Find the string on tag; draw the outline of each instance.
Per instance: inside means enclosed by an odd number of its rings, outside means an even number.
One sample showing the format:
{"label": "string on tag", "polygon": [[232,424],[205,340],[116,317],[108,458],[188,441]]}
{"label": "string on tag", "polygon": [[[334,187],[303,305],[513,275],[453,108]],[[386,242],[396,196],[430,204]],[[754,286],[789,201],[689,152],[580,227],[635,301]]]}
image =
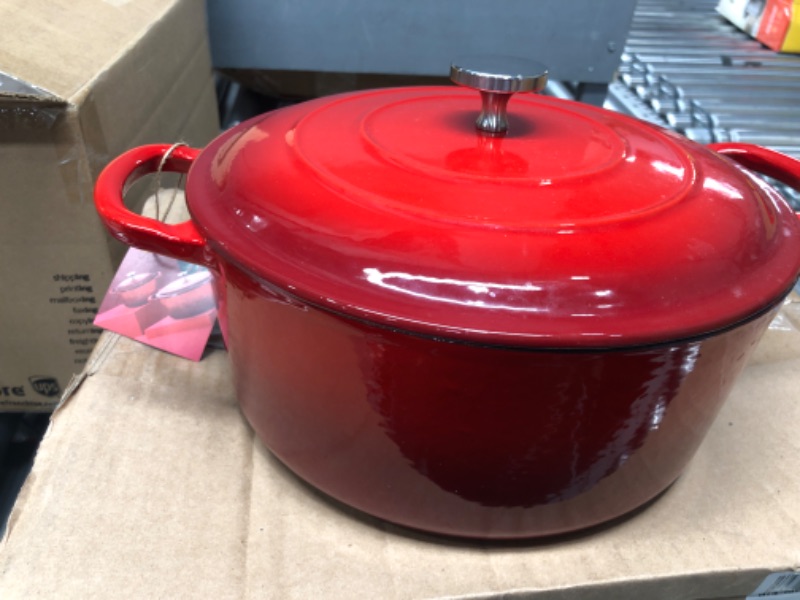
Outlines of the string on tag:
{"label": "string on tag", "polygon": [[[177,148],[187,146],[186,142],[180,141],[170,146],[163,155],[158,165],[151,195],[154,197],[155,207],[155,220],[160,221],[161,217],[159,192],[161,189],[161,178],[165,164],[172,154]],[[173,194],[168,204],[164,213],[165,220],[173,205],[178,193],[182,186],[185,174],[181,173],[176,186],[173,190]]]}

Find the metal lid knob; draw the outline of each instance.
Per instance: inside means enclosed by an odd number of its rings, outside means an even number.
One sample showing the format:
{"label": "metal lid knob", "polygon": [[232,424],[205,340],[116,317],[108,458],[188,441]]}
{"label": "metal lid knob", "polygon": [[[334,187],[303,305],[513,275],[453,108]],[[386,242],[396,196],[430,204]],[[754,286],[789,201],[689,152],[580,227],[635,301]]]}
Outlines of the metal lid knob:
{"label": "metal lid knob", "polygon": [[506,113],[508,100],[514,92],[538,92],[544,89],[547,82],[548,69],[539,62],[512,57],[498,56],[460,57],[451,63],[450,76],[453,82],[480,91],[482,99],[482,110],[475,123],[479,130],[494,134],[501,134],[507,131],[508,125]]}

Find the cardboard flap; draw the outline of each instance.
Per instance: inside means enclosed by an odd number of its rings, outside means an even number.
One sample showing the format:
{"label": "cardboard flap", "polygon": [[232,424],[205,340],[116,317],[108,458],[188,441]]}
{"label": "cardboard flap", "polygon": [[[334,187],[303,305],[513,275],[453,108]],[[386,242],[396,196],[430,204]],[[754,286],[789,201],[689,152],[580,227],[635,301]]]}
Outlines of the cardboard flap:
{"label": "cardboard flap", "polygon": [[[5,72],[9,72],[36,87],[45,87],[53,94],[67,100],[87,85],[133,43],[152,25],[153,17],[170,9],[171,3],[165,3],[160,0],[140,0],[125,2],[111,2],[100,0],[6,0],[0,4],[0,25],[3,35],[3,42],[0,46],[0,64]],[[203,11],[202,1],[196,0],[198,10]]]}

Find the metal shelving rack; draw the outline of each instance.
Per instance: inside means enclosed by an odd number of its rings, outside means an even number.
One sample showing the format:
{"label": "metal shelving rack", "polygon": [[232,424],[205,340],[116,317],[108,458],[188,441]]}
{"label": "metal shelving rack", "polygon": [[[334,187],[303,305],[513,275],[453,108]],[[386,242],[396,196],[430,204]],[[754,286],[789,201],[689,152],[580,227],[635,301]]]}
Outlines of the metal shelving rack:
{"label": "metal shelving rack", "polygon": [[[617,78],[610,86],[607,105],[612,108],[675,130],[700,143],[728,141],[754,143],[780,151],[800,159],[800,55],[780,54],[768,49],[731,24],[716,12],[717,0],[638,0]],[[783,192],[796,209],[800,209],[800,193],[784,187]]]}

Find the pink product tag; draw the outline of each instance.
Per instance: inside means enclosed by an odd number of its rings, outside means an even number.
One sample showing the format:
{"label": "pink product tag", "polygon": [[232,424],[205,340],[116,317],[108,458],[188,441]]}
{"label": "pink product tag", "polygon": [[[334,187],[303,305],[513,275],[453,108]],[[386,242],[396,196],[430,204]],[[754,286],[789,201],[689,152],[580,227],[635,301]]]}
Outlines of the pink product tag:
{"label": "pink product tag", "polygon": [[96,326],[134,339],[150,346],[196,361],[200,360],[216,321],[217,309],[211,273],[204,267],[130,248],[117,272],[94,320]]}

